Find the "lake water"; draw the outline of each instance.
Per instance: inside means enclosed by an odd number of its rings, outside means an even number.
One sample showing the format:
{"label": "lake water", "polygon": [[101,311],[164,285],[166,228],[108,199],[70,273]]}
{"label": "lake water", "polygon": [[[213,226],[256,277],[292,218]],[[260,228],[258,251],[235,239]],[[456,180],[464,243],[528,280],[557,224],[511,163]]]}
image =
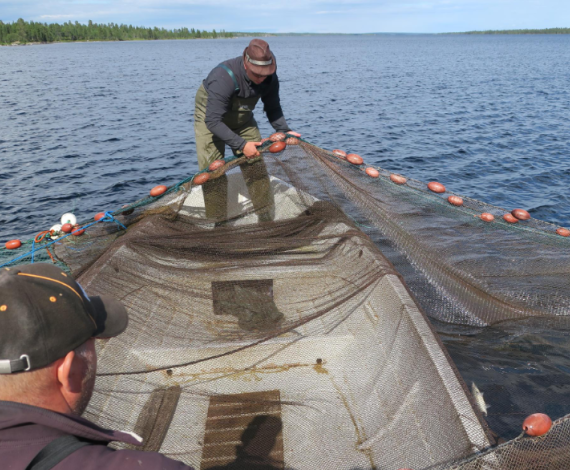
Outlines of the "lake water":
{"label": "lake water", "polygon": [[[507,208],[526,207],[533,217],[570,227],[570,86],[570,35],[495,36],[415,35],[277,37],[268,39],[277,58],[283,108],[290,125],[311,142],[328,149],[339,148],[361,154],[367,162],[421,180],[439,180],[454,192]],[[73,211],[80,220],[138,199],[156,184],[173,184],[197,169],[192,121],[195,92],[209,71],[221,61],[241,54],[250,38],[211,40],[60,44],[0,48],[0,240],[24,239],[52,226],[64,212]],[[490,404],[490,426],[508,438],[519,433],[513,426],[538,405],[527,397],[547,393],[552,418],[570,412],[566,397],[570,391],[569,326],[541,333],[525,324],[461,335],[441,327],[451,353],[468,382],[476,381]],[[559,351],[548,364],[528,360],[529,351],[544,344]],[[257,115],[264,137],[273,131],[258,111]],[[499,348],[490,355],[480,346],[485,338]]]}

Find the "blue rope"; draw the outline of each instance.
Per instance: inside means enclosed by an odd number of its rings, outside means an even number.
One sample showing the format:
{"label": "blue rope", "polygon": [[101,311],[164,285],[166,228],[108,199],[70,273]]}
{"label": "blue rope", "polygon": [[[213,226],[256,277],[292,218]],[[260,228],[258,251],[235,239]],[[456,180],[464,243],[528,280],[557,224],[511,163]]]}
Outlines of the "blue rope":
{"label": "blue rope", "polygon": [[96,222],[114,222],[116,223],[125,230],[127,230],[127,229],[122,223],[115,219],[111,212],[106,211],[104,214],[104,217],[103,217]]}
{"label": "blue rope", "polygon": [[[32,244],[32,250],[24,254],[1,265],[0,264],[0,268],[7,266],[16,262],[31,255],[32,257],[32,265],[34,262],[35,252],[42,249],[46,249],[50,246],[57,243],[71,235],[73,232],[64,235],[55,240],[53,240],[37,249],[36,248],[36,243],[34,238]],[[100,219],[82,227],[81,226],[81,230],[85,230],[95,224],[101,222],[115,222],[126,231],[127,229],[124,225],[114,218],[111,212],[105,212],[105,216]]]}

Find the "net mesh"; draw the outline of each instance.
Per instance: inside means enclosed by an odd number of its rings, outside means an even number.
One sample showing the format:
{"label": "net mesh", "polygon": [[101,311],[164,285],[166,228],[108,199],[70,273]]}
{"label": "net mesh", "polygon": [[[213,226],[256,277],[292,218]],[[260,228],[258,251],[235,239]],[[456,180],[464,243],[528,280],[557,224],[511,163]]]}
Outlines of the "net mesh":
{"label": "net mesh", "polygon": [[[130,313],[129,329],[119,337],[99,343],[99,374],[87,417],[104,426],[138,432],[144,439],[144,449],[158,451],[198,468],[387,469],[410,468],[505,469],[570,468],[570,433],[568,417],[559,418],[544,437],[519,437],[500,445],[428,319],[454,324],[480,327],[515,319],[570,315],[570,240],[557,234],[555,226],[533,219],[510,224],[502,220],[505,210],[464,197],[462,207],[453,206],[444,196],[429,191],[425,183],[409,179],[405,184],[395,184],[387,171],[377,168],[380,177],[369,177],[364,168],[301,140],[275,155],[264,151],[264,162],[230,158],[224,167],[210,173],[209,185],[224,173],[228,178],[226,219],[207,219],[202,186],[195,184],[195,175],[170,188],[162,197],[142,199],[109,215],[100,222],[84,221],[85,235],[26,242],[21,250],[34,249],[34,261],[56,262],[75,275],[90,295],[105,294],[121,299]],[[249,198],[253,180],[264,178],[266,165],[272,194],[263,207]],[[31,255],[15,258],[4,250],[3,263],[31,262]],[[482,211],[496,215],[492,224],[481,221]],[[239,165],[251,165],[247,183]],[[273,220],[265,220],[261,214],[271,213]],[[390,262],[382,253],[392,253]]]}

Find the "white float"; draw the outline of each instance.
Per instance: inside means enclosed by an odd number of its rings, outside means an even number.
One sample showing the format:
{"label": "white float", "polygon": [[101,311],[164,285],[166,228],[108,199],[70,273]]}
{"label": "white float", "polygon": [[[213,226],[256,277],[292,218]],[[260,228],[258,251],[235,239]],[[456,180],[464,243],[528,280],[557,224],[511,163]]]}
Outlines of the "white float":
{"label": "white float", "polygon": [[61,218],[61,223],[62,225],[68,223],[74,226],[77,224],[77,220],[73,213],[65,213]]}
{"label": "white float", "polygon": [[61,234],[62,226],[61,224],[55,224],[57,225],[53,225],[50,229],[50,237],[55,240],[55,239],[59,238],[60,234]]}

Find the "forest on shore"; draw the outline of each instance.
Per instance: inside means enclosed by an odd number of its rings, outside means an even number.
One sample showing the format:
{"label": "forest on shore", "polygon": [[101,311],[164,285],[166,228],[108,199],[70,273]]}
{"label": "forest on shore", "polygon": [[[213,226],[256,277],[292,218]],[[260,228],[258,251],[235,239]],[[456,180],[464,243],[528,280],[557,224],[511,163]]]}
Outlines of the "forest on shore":
{"label": "forest on shore", "polygon": [[[124,41],[169,39],[230,38],[240,36],[267,36],[267,33],[244,33],[220,31],[213,30],[209,31],[185,27],[171,30],[155,27],[144,27],[113,23],[103,24],[94,23],[90,20],[85,24],[69,21],[62,24],[54,23],[28,22],[20,18],[16,21],[11,23],[5,23],[0,19],[0,45],[39,43],[68,42],[79,41]],[[570,28],[548,28],[543,29],[488,30],[484,31],[472,31],[442,34],[570,34]],[[272,34],[276,35],[291,35],[289,34]]]}
{"label": "forest on shore", "polygon": [[175,39],[222,38],[235,37],[236,33],[215,30],[211,31],[184,28],[169,30],[162,28],[147,28],[115,23],[103,24],[94,23],[90,20],[87,25],[70,21],[62,24],[54,23],[28,22],[19,18],[15,23],[5,23],[0,20],[0,44],[27,43],[44,43],[82,41],[119,41],[142,40]]}
{"label": "forest on shore", "polygon": [[570,34],[570,28],[548,28],[546,29],[526,29],[504,30],[497,30],[475,31],[471,31],[460,33],[451,33],[454,34]]}

